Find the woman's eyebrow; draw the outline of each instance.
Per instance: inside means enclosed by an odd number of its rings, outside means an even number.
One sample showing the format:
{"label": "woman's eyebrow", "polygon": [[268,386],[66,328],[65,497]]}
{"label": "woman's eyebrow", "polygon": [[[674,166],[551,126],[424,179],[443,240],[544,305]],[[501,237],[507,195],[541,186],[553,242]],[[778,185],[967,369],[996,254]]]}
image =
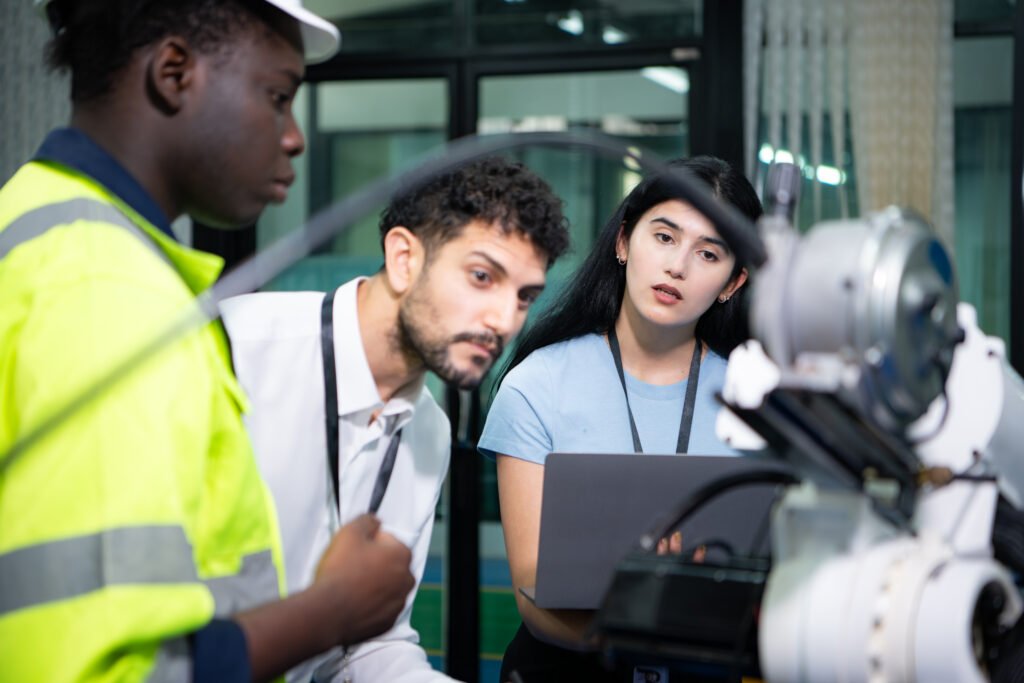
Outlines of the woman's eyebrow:
{"label": "woman's eyebrow", "polygon": [[[706,235],[700,237],[700,240],[718,246],[726,251],[726,252],[731,253],[728,244],[720,238]],[[683,229],[676,223],[668,218],[659,216],[651,219],[651,223],[661,223],[668,227],[677,231],[681,231]]]}
{"label": "woman's eyebrow", "polygon": [[677,230],[681,230],[680,226],[676,223],[668,218],[659,216],[651,219],[651,223],[661,223],[672,229]]}
{"label": "woman's eyebrow", "polygon": [[731,253],[728,243],[720,238],[705,235],[700,238],[700,240],[718,246],[727,252],[727,253]]}

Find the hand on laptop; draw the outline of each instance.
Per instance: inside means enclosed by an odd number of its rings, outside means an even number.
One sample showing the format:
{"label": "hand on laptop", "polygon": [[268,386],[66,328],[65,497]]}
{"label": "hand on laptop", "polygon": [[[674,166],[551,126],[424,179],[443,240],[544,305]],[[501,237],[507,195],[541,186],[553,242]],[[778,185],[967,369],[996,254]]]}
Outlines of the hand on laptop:
{"label": "hand on laptop", "polygon": [[[656,547],[656,553],[659,555],[682,555],[684,551],[683,544],[683,536],[681,531],[677,530],[667,537],[664,537],[659,540]],[[704,543],[693,548],[692,561],[696,563],[703,563],[707,554],[707,547]]]}
{"label": "hand on laptop", "polygon": [[656,545],[656,551],[658,555],[678,555],[682,554],[683,548],[682,543],[683,539],[681,530],[675,530],[670,536],[661,538]]}

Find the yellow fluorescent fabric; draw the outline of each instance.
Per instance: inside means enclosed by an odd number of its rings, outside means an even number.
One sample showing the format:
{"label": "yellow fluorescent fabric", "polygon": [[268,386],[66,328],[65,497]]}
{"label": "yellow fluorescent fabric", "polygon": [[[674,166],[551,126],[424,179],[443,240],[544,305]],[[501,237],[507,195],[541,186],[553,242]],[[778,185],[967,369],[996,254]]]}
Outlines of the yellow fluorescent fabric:
{"label": "yellow fluorescent fabric", "polygon": [[[239,573],[246,557],[272,555],[277,589],[267,594],[265,580],[233,605],[217,605],[218,615],[271,600],[283,587],[279,543],[272,503],[258,473],[240,415],[247,403],[232,373],[220,325],[208,325],[164,349],[98,400],[93,400],[0,474],[0,583],[0,680],[142,680],[151,670],[162,642],[202,627],[215,613],[214,597],[201,580],[219,580]],[[126,228],[95,220],[80,220],[53,228],[12,250],[0,263],[0,454],[106,370],[179,318],[196,294],[214,281],[221,267],[220,259],[176,244],[85,177],[52,164],[32,163],[22,168],[0,192],[0,231],[29,210],[74,198],[96,199],[118,206],[155,241],[174,268]],[[58,564],[83,567],[81,571],[31,571],[32,563],[48,557],[66,558]],[[68,584],[68,576],[85,584],[94,575],[103,585],[93,589]],[[190,565],[195,571],[191,578],[171,570]],[[159,562],[163,573],[150,571]],[[15,579],[27,588],[20,594]]]}

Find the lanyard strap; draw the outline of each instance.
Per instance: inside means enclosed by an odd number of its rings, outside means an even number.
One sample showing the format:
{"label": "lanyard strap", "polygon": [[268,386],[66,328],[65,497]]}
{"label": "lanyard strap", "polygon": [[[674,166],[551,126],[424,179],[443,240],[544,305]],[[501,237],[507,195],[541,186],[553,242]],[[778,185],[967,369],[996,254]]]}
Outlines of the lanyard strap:
{"label": "lanyard strap", "polygon": [[[325,405],[325,425],[327,462],[335,508],[340,513],[339,431],[340,419],[338,407],[337,380],[334,347],[333,312],[333,303],[336,290],[332,290],[325,295],[321,309],[321,340]],[[369,506],[369,512],[376,513],[386,492],[390,480],[403,430],[399,429],[390,441],[376,479]]]}
{"label": "lanyard strap", "polygon": [[375,483],[368,509],[369,512],[375,514],[378,510],[387,490],[396,458],[397,452],[402,436],[402,431],[400,428],[390,440]]}
{"label": "lanyard strap", "polygon": [[[700,340],[696,340],[691,361],[676,447],[676,453],[687,453],[692,422],[703,346]],[[629,402],[619,344],[615,330],[613,325],[608,332],[609,343],[616,368],[624,394],[632,435],[634,451],[641,454],[644,452]]]}

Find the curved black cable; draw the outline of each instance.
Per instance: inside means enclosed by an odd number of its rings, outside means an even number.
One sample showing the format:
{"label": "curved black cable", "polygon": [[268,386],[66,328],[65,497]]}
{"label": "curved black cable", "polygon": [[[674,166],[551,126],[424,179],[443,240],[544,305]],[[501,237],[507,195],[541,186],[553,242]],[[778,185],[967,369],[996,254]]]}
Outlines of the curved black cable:
{"label": "curved black cable", "polygon": [[22,435],[0,458],[1,475],[35,444],[165,348],[186,334],[219,317],[218,304],[225,298],[257,290],[317,247],[347,230],[355,221],[385,202],[394,194],[413,190],[423,185],[436,175],[452,171],[466,163],[498,153],[527,147],[540,146],[584,149],[607,156],[633,160],[645,170],[670,175],[681,195],[711,221],[729,244],[739,261],[753,268],[761,265],[768,259],[765,247],[748,220],[734,208],[718,201],[684,169],[670,167],[654,156],[647,156],[613,138],[599,134],[537,132],[463,138],[447,144],[439,155],[410,170],[372,183],[313,216],[301,230],[289,234],[273,243],[269,248],[246,261],[202,293],[177,319],[72,398],[61,404],[45,419]]}
{"label": "curved black cable", "polygon": [[763,468],[725,475],[706,484],[685,498],[665,517],[666,521],[658,523],[640,538],[639,544],[641,549],[649,552],[655,550],[659,539],[666,537],[669,533],[711,500],[728,491],[742,486],[767,483],[784,484],[797,484],[800,480],[796,475],[784,470],[773,468]]}
{"label": "curved black cable", "polygon": [[[643,551],[650,552],[655,551],[658,540],[665,537],[673,530],[713,499],[731,490],[744,486],[760,484],[796,484],[801,480],[794,474],[783,469],[771,468],[763,468],[723,476],[706,484],[682,500],[665,519],[669,521],[658,523],[640,539],[640,546]],[[732,682],[741,680],[740,664],[741,656],[751,629],[754,625],[759,605],[756,601],[750,604],[738,626],[732,652],[731,663],[725,680]],[[725,543],[726,549],[731,551],[731,546]],[[682,555],[692,557],[692,553]]]}
{"label": "curved black cable", "polygon": [[1020,510],[1001,494],[997,498],[997,506],[992,529],[992,543],[995,559],[1009,568],[1019,576],[1024,575],[1024,511]]}

